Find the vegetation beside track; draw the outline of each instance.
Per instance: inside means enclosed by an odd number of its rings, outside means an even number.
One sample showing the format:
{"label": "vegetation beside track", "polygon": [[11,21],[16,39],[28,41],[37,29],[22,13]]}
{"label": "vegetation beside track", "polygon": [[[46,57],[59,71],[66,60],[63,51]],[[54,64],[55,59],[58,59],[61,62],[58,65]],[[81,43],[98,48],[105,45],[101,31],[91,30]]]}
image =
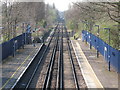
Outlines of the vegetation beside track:
{"label": "vegetation beside track", "polygon": [[93,2],[92,3],[88,2],[83,3],[81,2],[75,2],[77,3],[73,3],[69,9],[65,13],[66,24],[68,28],[69,29],[73,30],[75,33],[74,35],[76,38],[81,37],[81,32],[82,30],[86,30],[97,36],[98,31],[98,27],[94,25],[99,25],[99,37],[104,41],[109,44],[109,30],[105,29],[106,28],[110,28],[110,46],[114,47],[112,48],[120,49],[120,22],[118,18],[120,18],[119,16],[120,6],[120,2],[113,2],[115,3],[109,2],[104,2],[106,3],[101,2],[97,3]]}

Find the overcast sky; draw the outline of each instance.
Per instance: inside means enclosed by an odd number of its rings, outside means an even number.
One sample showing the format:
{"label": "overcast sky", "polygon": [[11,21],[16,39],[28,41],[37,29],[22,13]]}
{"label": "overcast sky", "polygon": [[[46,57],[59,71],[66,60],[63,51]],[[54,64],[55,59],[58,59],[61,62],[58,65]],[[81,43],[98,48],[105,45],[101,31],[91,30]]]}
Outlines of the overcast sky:
{"label": "overcast sky", "polygon": [[[45,3],[49,3],[49,4],[53,5],[54,2],[56,8],[60,11],[64,11],[67,10],[70,3],[72,4],[72,2],[77,2],[75,1],[82,2],[89,2],[87,1],[94,2],[109,2],[107,1],[112,2],[116,2],[120,1],[120,0],[7,0],[9,2],[10,1],[23,2],[38,2],[45,1]],[[6,0],[0,0],[0,1],[5,2]]]}
{"label": "overcast sky", "polygon": [[45,0],[45,2],[51,4],[51,6],[54,2],[56,8],[60,11],[64,11],[68,9],[69,3],[77,1],[78,0]]}
{"label": "overcast sky", "polygon": [[53,5],[53,3],[54,3],[57,9],[61,11],[67,10],[69,5],[69,3],[78,1],[79,2],[89,2],[87,1],[94,2],[116,2],[120,1],[120,0],[45,0],[45,2],[50,4]]}

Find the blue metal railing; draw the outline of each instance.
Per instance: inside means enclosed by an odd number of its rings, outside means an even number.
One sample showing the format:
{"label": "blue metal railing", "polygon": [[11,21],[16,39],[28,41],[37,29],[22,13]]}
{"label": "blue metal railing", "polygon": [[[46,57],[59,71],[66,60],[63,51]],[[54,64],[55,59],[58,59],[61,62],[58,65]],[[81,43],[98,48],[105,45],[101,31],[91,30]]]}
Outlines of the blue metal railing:
{"label": "blue metal railing", "polygon": [[120,72],[120,50],[115,49],[106,43],[101,39],[94,35],[90,33],[85,30],[83,30],[82,33],[82,41],[86,41],[86,42],[90,43],[91,40],[91,45],[103,55],[105,60],[108,62],[110,62],[111,65],[115,68],[117,72]]}
{"label": "blue metal railing", "polygon": [[[14,55],[15,51],[21,47],[25,44],[28,44],[29,43],[31,38],[31,34],[29,33],[24,33],[8,41],[1,44],[2,46],[2,60],[3,60],[9,56],[12,55]],[[25,39],[26,39],[26,40],[25,41]]]}

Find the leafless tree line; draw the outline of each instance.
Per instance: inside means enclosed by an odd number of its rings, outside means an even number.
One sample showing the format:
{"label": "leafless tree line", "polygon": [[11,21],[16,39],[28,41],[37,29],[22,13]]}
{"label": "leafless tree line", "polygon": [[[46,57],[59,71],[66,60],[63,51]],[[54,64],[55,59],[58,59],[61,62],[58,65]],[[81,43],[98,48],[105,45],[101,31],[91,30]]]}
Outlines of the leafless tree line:
{"label": "leafless tree line", "polygon": [[65,15],[66,19],[68,22],[71,21],[72,21],[73,25],[74,23],[74,28],[77,29],[78,29],[78,24],[81,22],[86,22],[88,27],[89,27],[88,30],[90,31],[92,30],[95,23],[97,21],[102,20],[100,19],[105,20],[102,22],[106,21],[110,21],[109,20],[113,22],[113,23],[117,23],[117,26],[115,27],[118,27],[117,30],[113,31],[115,30],[111,30],[111,36],[116,37],[116,38],[117,39],[113,40],[115,47],[119,48],[120,44],[120,1],[118,2],[77,2],[73,3],[73,4],[66,13]]}
{"label": "leafless tree line", "polygon": [[99,19],[106,17],[110,17],[108,18],[118,23],[119,25],[120,23],[120,2],[112,2],[114,3],[110,2],[95,2],[97,3],[93,2],[75,2],[77,3],[73,3],[73,5],[66,13],[66,18],[67,18],[66,20],[72,17],[73,18],[77,20],[78,22],[82,20],[84,21],[88,20],[86,21],[92,21],[90,22],[97,20],[101,20]]}
{"label": "leafless tree line", "polygon": [[[28,23],[32,25],[33,28],[37,28],[40,22],[47,21],[45,22],[50,22],[53,20],[48,20],[48,18],[52,17],[53,13],[50,16],[49,14],[50,10],[55,13],[55,9],[53,9],[53,7],[49,5],[47,5],[43,2],[8,2],[6,1],[2,3],[2,27],[3,27],[2,31],[2,35],[3,41],[6,41],[11,39],[12,38],[17,36],[17,30],[16,28],[18,25],[21,26],[22,32],[25,32],[25,29]],[[49,9],[50,7],[51,9]],[[53,15],[55,16],[55,14]]]}

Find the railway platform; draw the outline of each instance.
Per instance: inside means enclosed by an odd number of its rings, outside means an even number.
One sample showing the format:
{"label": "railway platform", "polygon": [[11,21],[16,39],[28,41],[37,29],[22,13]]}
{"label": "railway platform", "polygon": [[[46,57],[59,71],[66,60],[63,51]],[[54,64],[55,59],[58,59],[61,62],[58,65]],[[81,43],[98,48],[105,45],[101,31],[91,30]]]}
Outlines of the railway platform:
{"label": "railway platform", "polygon": [[20,77],[24,71],[25,69],[26,71],[27,66],[30,64],[37,53],[42,46],[44,44],[37,43],[35,47],[31,44],[27,45],[25,45],[24,49],[20,49],[16,51],[16,53],[15,57],[10,56],[2,62],[2,66],[0,66],[0,69],[2,69],[2,77],[1,75],[2,81],[2,85],[1,89],[7,89],[11,88]]}
{"label": "railway platform", "polygon": [[[77,48],[77,51],[79,47],[84,54],[83,56],[84,58],[86,58],[86,59],[90,65],[91,68],[92,69],[88,68],[88,73],[86,71],[85,76],[86,74],[86,73],[88,74],[89,74],[88,77],[84,77],[88,80],[89,79],[91,78],[92,79],[93,78],[93,83],[91,80],[91,84],[89,81],[87,81],[88,87],[89,88],[90,86],[90,89],[93,84],[93,88],[99,88],[101,87],[96,87],[97,85],[95,84],[94,86],[94,79],[97,78],[99,83],[101,83],[101,86],[106,89],[112,89],[110,90],[115,89],[117,90],[118,88],[118,74],[112,67],[111,65],[111,71],[108,70],[108,64],[104,59],[104,58],[100,53],[99,58],[97,58],[96,51],[92,46],[92,49],[89,48],[89,45],[84,42],[83,43],[81,39],[77,39],[79,40],[72,40],[73,44],[77,46],[74,47]],[[83,71],[83,73],[86,67],[83,67],[87,64],[83,62],[85,62],[85,59],[84,60],[81,61],[81,65],[82,63],[81,67],[83,68],[81,68]],[[93,71],[93,73],[94,75],[92,75],[92,77],[90,75],[89,73],[91,69],[94,70]],[[93,76],[94,76],[95,75],[95,76],[94,78]],[[84,56],[85,54],[85,57]]]}

